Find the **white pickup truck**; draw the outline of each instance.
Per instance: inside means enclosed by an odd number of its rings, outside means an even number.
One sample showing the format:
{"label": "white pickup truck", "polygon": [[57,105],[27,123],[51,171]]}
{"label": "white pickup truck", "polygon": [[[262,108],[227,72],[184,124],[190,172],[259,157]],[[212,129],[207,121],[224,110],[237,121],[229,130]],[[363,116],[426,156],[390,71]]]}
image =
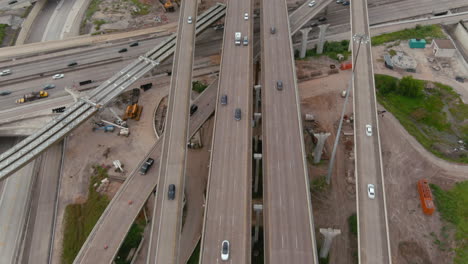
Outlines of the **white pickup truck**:
{"label": "white pickup truck", "polygon": [[241,32],[235,32],[235,45],[241,45]]}

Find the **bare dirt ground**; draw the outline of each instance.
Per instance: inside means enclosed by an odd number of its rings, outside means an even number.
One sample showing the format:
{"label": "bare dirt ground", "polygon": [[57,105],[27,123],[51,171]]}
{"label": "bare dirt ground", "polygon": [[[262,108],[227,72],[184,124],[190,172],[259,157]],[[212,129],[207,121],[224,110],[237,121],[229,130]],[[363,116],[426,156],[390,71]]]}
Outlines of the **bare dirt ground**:
{"label": "bare dirt ground", "polygon": [[[401,41],[399,45],[388,48],[385,46],[377,46],[372,48],[374,63],[374,72],[380,74],[385,74],[400,78],[410,75],[417,79],[433,81],[439,82],[451,86],[461,97],[464,103],[468,103],[468,82],[460,83],[455,80],[455,76],[468,76],[468,64],[464,60],[462,56],[455,56],[451,58],[435,58],[434,62],[430,63],[427,58],[434,58],[428,44],[425,49],[410,49],[407,41]],[[390,70],[385,67],[383,61],[383,55],[391,49],[403,52],[416,60],[418,64],[416,69],[416,73],[412,73],[400,70]],[[442,67],[442,63],[447,63],[451,66],[446,68]],[[432,68],[432,66],[439,66],[441,70],[437,71]]]}
{"label": "bare dirt ground", "polygon": [[[338,149],[335,167],[331,182],[331,186],[320,191],[312,186],[312,201],[317,240],[320,245],[323,238],[318,231],[319,228],[333,228],[340,229],[342,233],[333,242],[330,257],[330,263],[353,263],[353,252],[357,252],[356,238],[349,232],[348,223],[348,217],[356,211],[355,189],[353,177],[354,167],[354,160],[350,159],[349,153],[351,149],[345,150],[343,142],[353,140],[352,136],[340,138],[342,143]],[[315,126],[310,121],[304,121],[304,129],[315,127],[314,132],[331,132],[326,142],[322,162],[317,165],[312,165],[308,161],[309,176],[312,182],[316,181],[326,175],[328,166],[328,156],[331,152],[344,100],[340,95],[341,91],[345,90],[350,78],[350,71],[344,71],[327,78],[320,78],[300,83],[299,88],[301,99],[301,115],[314,114],[316,122]],[[309,157],[313,150],[311,137],[308,132],[304,132],[306,152]],[[352,99],[350,96],[346,113],[350,114],[352,110]],[[352,125],[346,124],[344,130],[352,132]]]}
{"label": "bare dirt ground", "polygon": [[[443,188],[451,188],[455,182],[468,179],[468,166],[449,163],[434,156],[423,148],[412,136],[408,134],[395,118],[390,113],[386,113],[379,118],[387,199],[387,206],[393,263],[409,264],[444,263],[451,263],[454,254],[448,250],[453,244],[453,230],[447,224],[442,222],[438,212],[431,216],[424,215],[421,208],[416,183],[418,179],[425,178]],[[341,229],[342,233],[333,241],[330,258],[330,263],[354,263],[354,253],[357,247],[351,239],[353,235],[349,234],[347,219],[350,214],[356,211],[355,197],[352,189],[354,184],[353,171],[354,161],[350,157],[349,152],[344,149],[346,139],[340,139],[341,145],[338,149],[335,170],[332,179],[331,189],[312,192],[312,200],[316,228],[332,227]],[[331,150],[339,116],[344,99],[340,97],[339,93],[346,88],[349,81],[349,72],[339,72],[341,73],[300,83],[301,105],[303,115],[309,113],[314,115],[316,121],[315,128],[320,131],[327,131],[332,133],[325,145],[325,160]],[[328,161],[324,161],[317,166],[309,166],[309,174],[312,182],[326,173]],[[307,154],[312,151],[310,135],[304,131]],[[345,122],[344,131],[350,131],[353,127]],[[314,126],[307,121],[304,121],[304,128]],[[322,236],[316,231],[318,242],[321,243]],[[352,110],[352,97],[350,97],[350,107],[347,113]],[[434,79],[440,81],[436,75]],[[343,256],[346,252],[347,257]]]}
{"label": "bare dirt ground", "polygon": [[175,4],[175,12],[166,12],[159,0],[137,0],[133,1],[127,0],[102,0],[97,11],[85,22],[84,33],[107,32],[120,31],[134,29],[138,29],[156,26],[178,21],[178,6]]}
{"label": "bare dirt ground", "polygon": [[[56,230],[54,243],[53,262],[59,263],[62,248],[63,224],[64,211],[67,205],[71,203],[84,202],[87,196],[89,182],[89,178],[92,174],[92,165],[99,164],[112,166],[112,160],[120,160],[124,167],[125,173],[115,173],[113,169],[109,170],[110,175],[125,176],[136,168],[139,161],[149,150],[154,143],[156,139],[153,127],[153,122],[154,110],[162,95],[167,92],[167,87],[159,87],[148,90],[140,95],[139,104],[144,106],[140,121],[129,120],[130,137],[117,136],[118,129],[112,133],[99,130],[92,132],[93,120],[99,120],[94,117],[84,123],[71,134],[67,138],[61,185],[59,192],[59,201]],[[106,192],[111,199],[120,186],[120,183],[112,182]],[[104,108],[103,112],[99,115],[108,120],[112,121],[110,112]],[[123,104],[119,110],[115,107],[117,114],[123,113]]]}

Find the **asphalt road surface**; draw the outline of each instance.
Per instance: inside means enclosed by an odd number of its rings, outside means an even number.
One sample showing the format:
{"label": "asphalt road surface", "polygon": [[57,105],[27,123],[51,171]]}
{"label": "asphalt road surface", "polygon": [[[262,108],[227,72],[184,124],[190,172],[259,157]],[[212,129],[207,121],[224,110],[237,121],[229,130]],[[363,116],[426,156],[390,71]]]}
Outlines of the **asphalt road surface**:
{"label": "asphalt road surface", "polygon": [[27,264],[30,263],[48,263],[53,231],[53,223],[55,216],[55,208],[60,174],[62,151],[63,144],[59,143],[54,145],[43,153],[40,159],[41,165],[35,183],[31,204],[31,210],[28,219],[26,234],[24,241],[23,258],[21,263]]}
{"label": "asphalt road surface", "polygon": [[[15,263],[19,255],[20,249],[21,239],[24,229],[24,224],[26,220],[27,211],[29,204],[29,200],[33,174],[34,162],[32,162],[27,165],[15,173],[12,177],[0,182],[0,263]],[[2,138],[0,141],[0,154],[21,140],[17,138]]]}
{"label": "asphalt road surface", "polygon": [[[188,122],[190,114],[190,97],[192,85],[192,73],[195,42],[195,30],[197,7],[197,1],[184,1],[180,7],[179,23],[169,96],[162,151],[156,200],[154,205],[149,248],[148,263],[178,263],[179,240],[181,231],[185,181],[185,168],[188,137]],[[171,184],[175,186],[173,199],[169,198],[168,189]]]}
{"label": "asphalt road surface", "polygon": [[[317,258],[308,177],[305,159],[298,93],[295,74],[286,4],[284,0],[263,0],[262,29],[262,117],[263,145],[264,227],[265,263],[316,263]],[[277,90],[277,81],[281,81],[283,86],[282,90]],[[276,34],[269,33],[272,27],[276,28]]]}
{"label": "asphalt road surface", "polygon": [[[370,42],[360,44],[353,41],[353,56],[359,55],[353,61],[355,73],[353,85],[355,146],[356,180],[357,190],[356,194],[358,214],[358,238],[360,263],[365,264],[377,263],[386,264],[391,263],[391,257],[389,244],[388,227],[385,204],[385,199],[380,142],[378,127],[376,98],[375,97],[375,86],[373,77],[372,58]],[[352,36],[360,35],[369,36],[369,29],[366,0],[353,0],[351,4],[352,20]],[[375,199],[369,199],[367,192],[368,184],[373,184],[375,188]],[[372,125],[372,136],[366,135],[366,125]]]}
{"label": "asphalt road surface", "polygon": [[[202,237],[200,263],[221,263],[221,245],[223,240],[228,240],[230,244],[229,260],[225,263],[250,263],[251,259],[251,223],[251,207],[251,174],[252,152],[251,148],[252,134],[251,130],[252,110],[253,71],[252,63],[253,47],[252,43],[253,29],[252,17],[253,11],[253,3],[249,0],[241,0],[237,1],[229,1],[227,9],[222,56],[215,123],[207,191],[207,198],[203,232]],[[241,32],[242,38],[247,35],[250,42],[247,46],[242,45],[236,46],[234,42],[235,32]],[[234,112],[238,107],[241,111],[241,120],[234,120]],[[219,100],[222,95],[227,95],[227,105],[220,105]],[[249,20],[244,20],[244,13],[249,13]]]}

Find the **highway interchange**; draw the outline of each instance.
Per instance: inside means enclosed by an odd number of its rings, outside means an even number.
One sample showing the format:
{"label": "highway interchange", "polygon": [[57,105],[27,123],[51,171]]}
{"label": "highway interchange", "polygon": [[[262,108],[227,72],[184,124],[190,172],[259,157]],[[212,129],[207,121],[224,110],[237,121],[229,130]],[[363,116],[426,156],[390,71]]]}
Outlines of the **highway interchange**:
{"label": "highway interchange", "polygon": [[[316,257],[314,228],[305,163],[297,89],[293,64],[286,5],[278,0],[278,5],[262,4],[262,69],[263,108],[265,196],[266,259],[271,263],[284,263],[288,260],[298,263],[314,263]],[[218,97],[227,93],[229,100],[227,107],[216,104],[215,128],[205,219],[201,257],[202,263],[219,263],[219,248],[222,240],[230,238],[232,251],[230,262],[235,263],[250,263],[250,198],[251,153],[251,132],[250,128],[252,89],[252,42],[246,47],[235,46],[233,40],[234,32],[241,31],[253,39],[254,27],[251,18],[247,22],[242,18],[245,12],[252,14],[253,9],[250,1],[229,3],[223,38],[213,32],[206,34],[218,41],[197,42],[197,49],[202,52],[200,57],[215,54],[214,48],[224,38]],[[391,263],[382,170],[381,155],[370,49],[370,45],[361,44],[354,80],[354,93],[356,152],[357,159],[356,168],[358,195],[360,263]],[[12,68],[15,73],[0,80],[0,92],[13,84],[19,85],[10,96],[0,98],[2,109],[14,107],[12,97],[22,94],[52,80],[50,76],[57,72],[65,72],[67,78],[55,81],[61,89],[70,83],[70,78],[78,82],[83,75],[99,83],[109,78],[116,70],[122,68],[162,38],[140,40],[141,45],[123,54],[115,52],[122,47],[127,47],[133,40],[124,43],[106,44],[109,48],[88,50],[37,62],[19,64]],[[387,17],[371,12],[368,19],[366,1],[354,1],[351,6],[352,18],[352,36],[359,34],[369,35],[369,21],[383,22]],[[430,13],[433,7],[413,8],[424,3],[405,1],[408,5],[394,5],[399,10],[405,8],[408,12],[390,12],[398,19],[410,16],[417,16],[416,12]],[[371,201],[365,196],[368,181],[374,183],[377,189],[376,200]],[[243,110],[241,122],[234,122],[234,110],[237,106]],[[371,124],[375,134],[370,138],[364,135],[365,124]],[[77,54],[79,59],[78,70],[69,68],[66,64],[77,59]],[[285,88],[282,92],[275,89],[276,79],[281,79]],[[460,1],[449,1],[442,4],[453,7],[463,6]],[[58,89],[52,98],[63,98],[67,93]],[[286,181],[279,176],[290,174],[296,177]],[[269,33],[269,29],[274,25],[277,30],[276,36]],[[159,153],[162,149],[156,145],[151,153]],[[3,62],[0,67],[5,68],[15,63]],[[286,142],[278,138],[286,135],[291,135]],[[164,196],[167,185],[159,184]],[[38,76],[37,68],[42,68],[44,76]],[[353,53],[357,53],[357,43],[353,43]],[[183,192],[178,188],[177,196],[181,198]],[[288,216],[295,216],[293,225]],[[6,252],[15,252],[15,245]],[[4,259],[11,259],[7,254],[3,254]],[[342,18],[339,14],[328,17]],[[370,11],[382,5],[376,4]],[[234,186],[227,190],[222,186]],[[2,198],[8,194],[3,190]],[[1,183],[5,186],[10,179]],[[281,41],[271,41],[276,37]],[[230,153],[226,149],[236,149]],[[233,82],[238,89],[233,89]],[[169,244],[174,245],[177,240]]]}

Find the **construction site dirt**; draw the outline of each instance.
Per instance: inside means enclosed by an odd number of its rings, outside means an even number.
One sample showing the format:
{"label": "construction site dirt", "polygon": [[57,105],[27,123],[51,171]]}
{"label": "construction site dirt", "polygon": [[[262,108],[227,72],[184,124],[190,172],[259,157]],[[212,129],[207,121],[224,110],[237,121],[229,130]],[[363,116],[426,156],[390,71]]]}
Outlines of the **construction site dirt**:
{"label": "construction site dirt", "polygon": [[[421,208],[417,186],[417,181],[425,177],[430,183],[434,183],[445,189],[452,187],[456,181],[468,180],[468,166],[458,165],[439,159],[424,149],[402,126],[390,113],[379,114],[379,130],[381,138],[391,249],[393,263],[411,264],[416,263],[451,263],[454,253],[448,249],[452,247],[454,231],[448,224],[441,221],[437,208],[432,216],[425,215]],[[341,230],[341,234],[334,239],[330,253],[330,263],[357,263],[357,238],[349,232],[348,217],[356,211],[356,199],[354,193],[354,161],[349,150],[355,144],[345,136],[341,137],[330,187],[324,187],[320,180],[327,172],[328,161],[327,157],[331,151],[344,100],[339,94],[348,86],[351,74],[349,70],[325,77],[299,83],[301,98],[302,115],[313,114],[315,120],[313,125],[304,120],[304,130],[309,126],[317,130],[331,133],[326,142],[323,156],[325,160],[316,165],[309,164],[309,174],[311,182],[315,227],[320,228],[336,228]],[[312,141],[308,132],[304,131],[307,155],[312,152]],[[345,114],[351,114],[353,105],[351,93]],[[344,122],[343,131],[348,133],[352,131],[352,126]],[[323,238],[316,229],[317,239],[319,246]],[[324,63],[322,58],[322,62],[310,61],[319,65]],[[380,105],[378,110],[384,110]],[[443,243],[443,247],[437,244]]]}

